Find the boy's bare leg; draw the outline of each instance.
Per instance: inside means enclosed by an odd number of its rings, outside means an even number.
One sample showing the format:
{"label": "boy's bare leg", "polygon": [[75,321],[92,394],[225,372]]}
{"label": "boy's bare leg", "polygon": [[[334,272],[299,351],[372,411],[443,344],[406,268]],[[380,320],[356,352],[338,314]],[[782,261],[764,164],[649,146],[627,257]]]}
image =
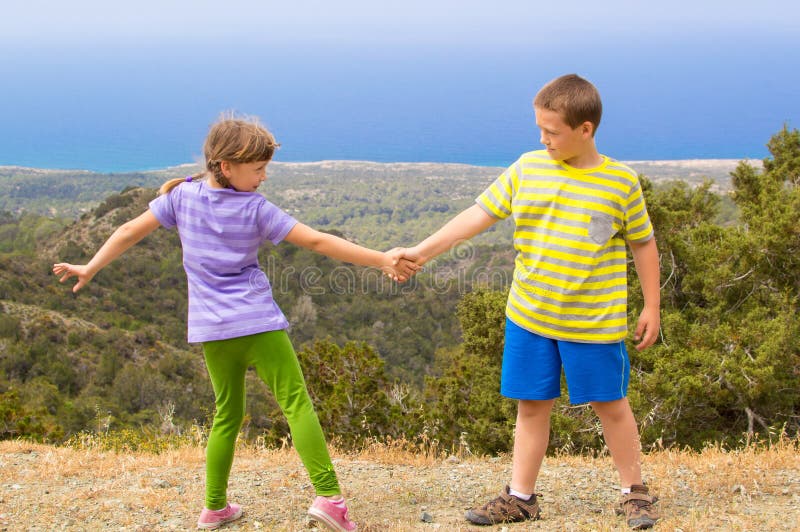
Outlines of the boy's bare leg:
{"label": "boy's bare leg", "polygon": [[637,425],[627,398],[623,398],[615,401],[605,402],[592,402],[591,405],[601,421],[605,441],[620,476],[620,485],[625,488],[635,484],[642,484],[640,455],[641,457],[641,448]]}
{"label": "boy's bare leg", "polygon": [[512,461],[512,476],[510,486],[513,489],[522,493],[534,493],[537,477],[549,443],[550,421],[550,415],[555,399],[550,400],[519,400]]}

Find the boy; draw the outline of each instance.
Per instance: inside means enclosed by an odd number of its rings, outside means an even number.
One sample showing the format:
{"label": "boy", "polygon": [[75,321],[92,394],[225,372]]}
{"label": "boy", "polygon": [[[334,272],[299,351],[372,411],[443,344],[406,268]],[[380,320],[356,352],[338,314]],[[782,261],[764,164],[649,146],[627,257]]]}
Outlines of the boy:
{"label": "boy", "polygon": [[627,292],[625,240],[630,245],[645,300],[634,334],[638,351],[654,344],[660,327],[659,256],[636,172],[597,152],[594,137],[603,109],[595,86],[576,75],[566,75],[547,83],[533,99],[536,121],[545,149],[524,154],[466,209],[421,243],[405,252],[405,257],[421,264],[511,215],[515,221],[514,246],[517,251],[513,281],[506,308],[505,342],[501,378],[501,394],[518,400],[511,480],[499,497],[466,513],[466,519],[475,524],[486,525],[540,518],[535,483],[548,445],[551,409],[560,392],[560,373],[563,365],[572,404],[589,402],[601,420],[604,437],[620,477],[622,492],[619,509],[625,513],[628,525],[635,529],[651,528],[659,518],[641,475],[638,429],[626,397],[630,366],[624,342],[627,331]]}

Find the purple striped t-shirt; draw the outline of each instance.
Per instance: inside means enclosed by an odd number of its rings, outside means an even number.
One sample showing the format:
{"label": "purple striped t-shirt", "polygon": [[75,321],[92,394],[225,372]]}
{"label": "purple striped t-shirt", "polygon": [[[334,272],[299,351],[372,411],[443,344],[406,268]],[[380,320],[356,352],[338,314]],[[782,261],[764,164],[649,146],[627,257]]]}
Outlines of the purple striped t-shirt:
{"label": "purple striped t-shirt", "polygon": [[188,282],[188,342],[193,343],[220,340],[286,328],[289,322],[273,299],[270,282],[258,263],[258,248],[266,239],[276,244],[283,240],[298,221],[256,193],[241,192],[230,189],[215,189],[202,182],[186,182],[176,187],[169,193],[158,197],[149,204],[150,210],[165,228],[177,227],[183,250],[183,262]]}

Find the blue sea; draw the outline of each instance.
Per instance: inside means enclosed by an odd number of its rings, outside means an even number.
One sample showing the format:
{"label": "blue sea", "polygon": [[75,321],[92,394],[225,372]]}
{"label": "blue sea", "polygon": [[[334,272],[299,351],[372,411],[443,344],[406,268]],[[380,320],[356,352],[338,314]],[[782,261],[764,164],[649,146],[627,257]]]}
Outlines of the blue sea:
{"label": "blue sea", "polygon": [[645,35],[640,42],[596,43],[591,50],[562,43],[552,48],[481,44],[453,46],[396,45],[383,47],[258,45],[230,49],[199,43],[142,42],[134,46],[75,47],[56,50],[25,43],[13,50],[0,50],[0,164],[113,172],[153,169],[198,161],[207,127],[226,109],[259,116],[282,143],[276,161],[354,160],[451,162],[505,167],[522,152],[540,147],[530,102],[541,84],[559,75],[575,71],[594,82],[604,99],[604,117],[596,137],[600,151],[622,160],[645,160],[766,157],[768,139],[786,124],[795,129],[800,123],[800,69],[797,42],[718,41],[711,37],[676,38],[674,42],[648,42]]}

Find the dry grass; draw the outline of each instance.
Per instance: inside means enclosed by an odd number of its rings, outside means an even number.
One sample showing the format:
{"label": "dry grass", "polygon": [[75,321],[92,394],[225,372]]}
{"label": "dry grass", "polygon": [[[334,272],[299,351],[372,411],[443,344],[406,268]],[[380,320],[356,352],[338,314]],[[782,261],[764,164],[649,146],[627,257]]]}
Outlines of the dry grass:
{"label": "dry grass", "polygon": [[[0,443],[0,530],[192,530],[203,501],[204,451],[191,445],[157,454],[107,452],[6,441]],[[743,450],[707,449],[701,452],[666,450],[645,455],[644,468],[653,490],[660,496],[663,519],[657,530],[703,531],[708,530],[800,530],[800,455],[797,441],[768,446],[751,446]],[[510,475],[509,458],[441,458],[398,442],[390,445],[373,444],[357,454],[333,452],[337,470],[350,501],[351,515],[371,530],[405,531],[422,530],[477,530],[462,519],[464,509],[494,496]],[[228,494],[245,507],[245,518],[227,529],[293,531],[310,529],[304,513],[314,494],[295,451],[249,447],[238,450]],[[543,521],[494,528],[500,530],[626,530],[612,509],[617,496],[616,477],[609,457],[556,456],[546,459],[537,490],[543,493]],[[420,520],[423,512],[433,519],[429,524]]]}

